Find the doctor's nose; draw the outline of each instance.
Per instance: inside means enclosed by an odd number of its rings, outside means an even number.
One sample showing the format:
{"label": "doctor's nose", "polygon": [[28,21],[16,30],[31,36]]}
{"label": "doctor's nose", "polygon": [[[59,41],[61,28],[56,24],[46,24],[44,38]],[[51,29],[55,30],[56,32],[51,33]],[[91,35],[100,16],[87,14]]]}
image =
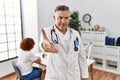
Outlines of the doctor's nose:
{"label": "doctor's nose", "polygon": [[66,23],[68,21],[66,19],[62,19],[61,21],[62,23]]}

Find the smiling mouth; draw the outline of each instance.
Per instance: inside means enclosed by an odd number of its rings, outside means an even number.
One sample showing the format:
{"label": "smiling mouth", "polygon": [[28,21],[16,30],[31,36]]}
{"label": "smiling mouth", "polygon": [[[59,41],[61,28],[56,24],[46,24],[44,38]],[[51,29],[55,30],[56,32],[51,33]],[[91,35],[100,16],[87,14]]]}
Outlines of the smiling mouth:
{"label": "smiling mouth", "polygon": [[61,24],[61,26],[68,26],[65,24]]}

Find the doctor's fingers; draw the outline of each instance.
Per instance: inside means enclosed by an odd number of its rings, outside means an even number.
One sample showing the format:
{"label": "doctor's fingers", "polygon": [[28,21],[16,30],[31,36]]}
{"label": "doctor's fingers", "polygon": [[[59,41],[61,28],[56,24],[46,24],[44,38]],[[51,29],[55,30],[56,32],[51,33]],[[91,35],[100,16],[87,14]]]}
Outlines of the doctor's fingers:
{"label": "doctor's fingers", "polygon": [[44,40],[42,44],[43,49],[46,51],[51,47],[51,43],[48,41]]}
{"label": "doctor's fingers", "polygon": [[44,46],[45,51],[54,53],[58,53],[58,51],[55,47],[53,43],[51,43],[46,35],[46,33],[44,29],[42,27],[41,31],[42,31],[43,38],[44,42],[43,40]]}
{"label": "doctor's fingers", "polygon": [[58,53],[58,51],[55,47],[53,43],[50,42],[47,47],[47,51],[50,52],[54,53]]}
{"label": "doctor's fingers", "polygon": [[52,43],[50,48],[50,52],[54,53],[58,53],[58,51],[56,47],[55,47],[53,43]]}
{"label": "doctor's fingers", "polygon": [[47,38],[46,33],[44,29],[42,27],[41,32],[44,40],[45,40],[49,41],[48,36]]}

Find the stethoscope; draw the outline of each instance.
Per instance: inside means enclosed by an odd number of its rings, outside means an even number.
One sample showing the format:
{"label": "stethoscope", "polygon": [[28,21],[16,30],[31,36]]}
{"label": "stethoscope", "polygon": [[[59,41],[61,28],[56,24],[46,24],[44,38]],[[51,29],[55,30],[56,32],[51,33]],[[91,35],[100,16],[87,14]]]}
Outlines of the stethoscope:
{"label": "stethoscope", "polygon": [[[58,39],[58,37],[55,31],[54,26],[53,27],[51,30],[51,39],[54,44],[59,44]],[[78,51],[78,47],[80,43],[79,44],[79,40],[77,36],[75,41],[74,39],[74,51]],[[72,32],[72,31],[69,27],[71,34]]]}

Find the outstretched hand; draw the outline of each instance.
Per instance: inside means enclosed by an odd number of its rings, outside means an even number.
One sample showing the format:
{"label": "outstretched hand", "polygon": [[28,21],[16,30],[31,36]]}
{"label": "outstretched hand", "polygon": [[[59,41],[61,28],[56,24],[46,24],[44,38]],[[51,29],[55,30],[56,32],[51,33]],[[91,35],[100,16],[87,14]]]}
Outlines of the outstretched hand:
{"label": "outstretched hand", "polygon": [[53,43],[49,41],[48,37],[47,37],[44,29],[40,30],[42,31],[43,40],[42,45],[43,49],[47,52],[58,53],[58,51],[55,47]]}

